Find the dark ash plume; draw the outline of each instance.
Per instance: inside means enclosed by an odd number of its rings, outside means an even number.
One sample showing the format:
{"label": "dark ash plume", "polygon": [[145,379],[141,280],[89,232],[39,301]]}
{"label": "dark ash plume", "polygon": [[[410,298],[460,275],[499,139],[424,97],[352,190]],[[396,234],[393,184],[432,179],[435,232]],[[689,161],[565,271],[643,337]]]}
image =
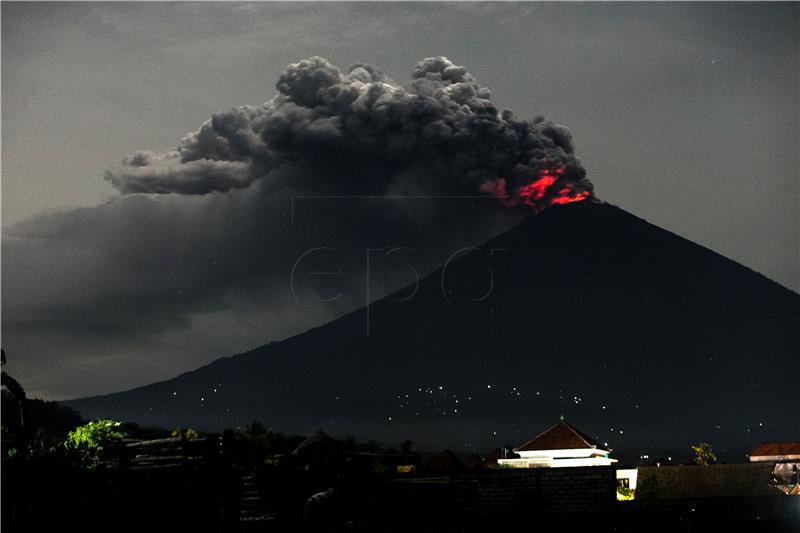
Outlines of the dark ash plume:
{"label": "dark ash plume", "polygon": [[[545,120],[524,121],[491,105],[489,91],[464,69],[441,57],[418,62],[407,85],[399,86],[374,67],[358,64],[345,73],[318,57],[291,64],[278,82],[278,94],[262,106],[238,108],[212,117],[170,152],[135,152],[105,176],[124,195],[101,205],[41,214],[5,229],[3,237],[3,347],[35,355],[20,364],[22,377],[43,375],[35,364],[57,364],[80,370],[79,380],[67,372],[51,375],[51,382],[60,381],[59,394],[86,393],[86,375],[96,376],[94,393],[126,388],[186,370],[224,354],[242,350],[319,325],[413,282],[412,270],[425,276],[457,250],[480,243],[512,226],[526,212],[499,208],[491,196],[480,202],[473,196],[492,192],[507,206],[526,204],[538,209],[573,197],[559,191],[590,195],[591,188],[577,159],[567,130]],[[309,273],[339,271],[343,274],[333,280],[335,287],[321,286]],[[311,249],[322,250],[303,263],[300,276],[293,282],[294,263]],[[384,250],[371,256],[371,276],[366,276],[365,250]],[[112,377],[102,362],[113,355],[116,372]],[[382,254],[395,247],[402,251],[390,256]]]}
{"label": "dark ash plume", "polygon": [[[490,93],[464,68],[443,57],[425,58],[414,67],[411,81],[401,87],[372,66],[356,64],[345,74],[321,57],[313,57],[290,65],[277,82],[278,94],[260,107],[247,106],[213,116],[195,132],[187,135],[176,150],[158,154],[139,151],[125,159],[121,168],[108,171],[105,178],[123,193],[158,193],[199,194],[247,187],[257,180],[264,180],[271,189],[283,186],[380,194],[407,178],[430,193],[477,194],[481,191],[497,194],[506,205],[526,204],[538,209],[591,196],[592,187],[575,155],[571,135],[566,128],[540,118],[532,121],[517,118],[511,111],[499,111],[490,101]],[[310,169],[321,168],[329,172],[277,173],[278,168],[299,162]]]}

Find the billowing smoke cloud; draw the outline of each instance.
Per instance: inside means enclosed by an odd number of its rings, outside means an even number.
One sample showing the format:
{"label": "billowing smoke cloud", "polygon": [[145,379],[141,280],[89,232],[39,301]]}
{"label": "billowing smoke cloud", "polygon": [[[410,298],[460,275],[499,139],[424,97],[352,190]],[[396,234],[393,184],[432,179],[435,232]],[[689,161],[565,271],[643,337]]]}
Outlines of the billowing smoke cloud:
{"label": "billowing smoke cloud", "polygon": [[5,230],[3,238],[3,346],[16,360],[15,371],[32,393],[61,398],[123,389],[168,377],[223,356],[303,331],[402,287],[435,268],[463,246],[477,245],[507,228],[529,211],[498,209],[498,205],[529,205],[537,209],[592,193],[566,129],[544,120],[526,121],[493,107],[488,92],[463,68],[444,58],[427,58],[416,65],[410,82],[401,88],[372,66],[356,65],[346,75],[320,57],[292,63],[278,81],[278,95],[260,107],[242,107],[213,117],[169,152],[135,152],[105,176],[123,195],[103,205],[39,215]]}
{"label": "billowing smoke cloud", "polygon": [[[571,135],[566,128],[540,118],[532,121],[519,119],[509,111],[499,112],[489,99],[491,94],[466,69],[443,57],[425,58],[414,67],[410,83],[400,86],[369,65],[355,65],[345,74],[321,57],[314,57],[290,65],[277,84],[279,94],[260,107],[247,106],[216,115],[182,140],[177,150],[159,154],[140,152],[127,157],[122,167],[108,172],[105,177],[123,193],[166,193],[199,194],[247,187],[256,180],[265,180],[271,189],[287,185],[307,189],[383,194],[399,179],[418,179],[416,186],[428,192],[477,194],[481,191],[499,195],[506,205],[528,204],[538,210],[551,204],[583,199],[591,195],[592,187],[575,155]],[[323,169],[334,167],[343,169],[338,182],[331,182],[329,173],[316,171],[290,176],[295,182],[282,183],[274,171],[292,161]]]}

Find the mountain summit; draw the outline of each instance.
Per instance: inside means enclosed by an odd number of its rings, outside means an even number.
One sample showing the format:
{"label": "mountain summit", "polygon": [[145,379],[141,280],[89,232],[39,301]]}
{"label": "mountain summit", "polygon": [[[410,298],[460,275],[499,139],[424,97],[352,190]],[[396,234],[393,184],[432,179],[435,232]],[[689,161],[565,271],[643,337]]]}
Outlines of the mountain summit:
{"label": "mountain summit", "polygon": [[307,433],[321,427],[335,436],[351,434],[394,442],[411,439],[420,446],[479,448],[520,443],[562,413],[604,445],[632,450],[686,448],[689,442],[708,441],[737,453],[760,441],[797,438],[796,379],[790,370],[800,351],[798,332],[799,296],[749,269],[608,204],[584,201],[550,208],[467,253],[458,256],[411,287],[300,335],[217,361],[173,379],[124,392],[64,402],[88,417],[104,416],[169,427],[178,425],[217,430],[258,419],[277,431]]}

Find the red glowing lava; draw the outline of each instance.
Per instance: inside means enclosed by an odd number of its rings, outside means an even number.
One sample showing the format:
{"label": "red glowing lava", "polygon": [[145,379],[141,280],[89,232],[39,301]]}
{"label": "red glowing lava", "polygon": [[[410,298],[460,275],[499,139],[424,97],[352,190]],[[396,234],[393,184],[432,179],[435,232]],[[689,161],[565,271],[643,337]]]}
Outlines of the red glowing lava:
{"label": "red glowing lava", "polygon": [[554,197],[551,201],[549,205],[558,204],[564,204],[581,201],[587,199],[591,194],[587,191],[573,191],[568,188],[566,188],[559,191],[559,196]]}
{"label": "red glowing lava", "polygon": [[496,197],[505,207],[511,207],[522,204],[531,206],[538,212],[551,205],[558,204],[565,204],[585,200],[591,196],[591,192],[577,188],[573,182],[561,183],[557,191],[553,192],[553,186],[565,175],[565,170],[562,166],[553,169],[547,168],[540,171],[534,180],[529,183],[520,186],[514,191],[509,193],[506,178],[498,178],[484,183],[480,188],[481,192],[488,193]]}

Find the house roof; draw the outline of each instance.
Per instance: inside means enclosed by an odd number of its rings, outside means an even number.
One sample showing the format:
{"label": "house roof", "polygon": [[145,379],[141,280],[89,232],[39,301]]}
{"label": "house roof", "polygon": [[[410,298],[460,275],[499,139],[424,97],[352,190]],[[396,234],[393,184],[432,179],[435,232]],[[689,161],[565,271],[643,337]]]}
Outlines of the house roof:
{"label": "house roof", "polygon": [[451,450],[445,450],[431,462],[430,467],[431,470],[439,470],[456,471],[466,469],[464,464]]}
{"label": "house roof", "polygon": [[337,441],[325,433],[322,429],[318,429],[316,432],[308,436],[293,452],[294,456],[312,451],[330,451],[338,446],[338,441]]}
{"label": "house roof", "polygon": [[514,452],[562,449],[578,449],[595,448],[606,451],[606,448],[602,446],[591,438],[569,424],[562,420],[522,445],[514,449]]}
{"label": "house roof", "polygon": [[501,448],[496,448],[487,455],[485,459],[485,465],[492,465],[496,466],[498,463],[498,459],[503,458],[503,454]]}
{"label": "house roof", "polygon": [[759,456],[773,456],[796,455],[800,455],[800,442],[769,442],[765,443],[761,443],[754,447],[750,453],[750,457]]}
{"label": "house roof", "polygon": [[476,454],[471,455],[464,463],[467,468],[472,469],[480,469],[484,467],[485,463],[483,458]]}

